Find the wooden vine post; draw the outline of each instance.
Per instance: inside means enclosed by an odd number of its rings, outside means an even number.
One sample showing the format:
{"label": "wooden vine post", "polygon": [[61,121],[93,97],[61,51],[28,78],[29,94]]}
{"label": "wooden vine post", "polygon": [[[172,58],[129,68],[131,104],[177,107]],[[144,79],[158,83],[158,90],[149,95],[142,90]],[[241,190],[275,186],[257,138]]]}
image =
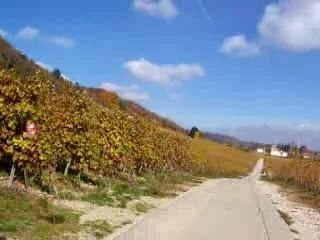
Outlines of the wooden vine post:
{"label": "wooden vine post", "polygon": [[26,166],[23,171],[24,175],[24,179],[25,189],[28,189],[29,185],[28,176],[28,170]]}
{"label": "wooden vine post", "polygon": [[15,174],[15,169],[16,171],[14,164],[12,164],[12,168],[11,169],[9,178],[8,183],[8,188],[12,188],[10,187],[12,186]]}
{"label": "wooden vine post", "polygon": [[70,157],[67,161],[67,164],[64,172],[64,176],[67,176],[68,175],[68,171],[70,167],[71,163],[71,159]]}

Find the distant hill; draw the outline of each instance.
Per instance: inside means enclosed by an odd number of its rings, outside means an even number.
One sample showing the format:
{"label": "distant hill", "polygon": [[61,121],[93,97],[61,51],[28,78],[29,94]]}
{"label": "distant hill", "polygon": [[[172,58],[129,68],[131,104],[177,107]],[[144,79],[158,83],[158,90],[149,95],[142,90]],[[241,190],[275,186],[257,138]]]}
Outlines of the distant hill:
{"label": "distant hill", "polygon": [[213,141],[231,146],[248,150],[254,150],[258,148],[259,146],[263,146],[264,144],[261,143],[244,141],[238,139],[234,137],[222,134],[214,133],[210,132],[206,132],[202,134],[205,138]]}

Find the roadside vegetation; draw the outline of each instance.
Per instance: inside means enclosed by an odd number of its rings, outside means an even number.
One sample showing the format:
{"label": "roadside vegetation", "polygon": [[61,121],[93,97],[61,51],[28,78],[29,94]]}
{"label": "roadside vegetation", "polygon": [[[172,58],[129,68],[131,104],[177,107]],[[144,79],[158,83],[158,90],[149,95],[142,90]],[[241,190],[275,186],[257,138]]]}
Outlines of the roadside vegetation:
{"label": "roadside vegetation", "polygon": [[78,202],[86,202],[98,207],[106,206],[123,209],[132,206],[134,212],[138,215],[148,212],[153,206],[148,203],[143,201],[144,196],[156,198],[170,198],[176,196],[177,192],[181,191],[181,186],[187,190],[191,187],[200,184],[203,180],[202,178],[194,177],[189,174],[180,172],[167,173],[143,174],[138,177],[127,179],[115,178],[108,181],[102,178],[83,181],[79,184],[73,179],[61,177],[56,186],[57,195],[53,192],[39,194],[40,186],[34,185],[30,180],[31,187],[28,192],[16,186],[19,182],[9,189],[4,186],[0,187],[0,233],[14,238],[26,240],[33,239],[78,239],[79,234],[86,233],[93,236],[97,239],[101,239],[123,225],[130,224],[130,220],[126,220],[119,225],[115,225],[103,219],[100,220],[90,221],[80,224],[79,219],[82,213],[78,211],[71,210],[61,206],[64,204],[59,200],[70,200]]}
{"label": "roadside vegetation", "polygon": [[[109,206],[113,208],[129,208],[131,201],[136,215],[147,212],[152,206],[141,200],[145,196],[156,198],[168,198],[175,197],[178,192],[185,191],[203,182],[206,177],[237,177],[247,175],[254,165],[257,157],[246,152],[202,139],[194,139],[192,145],[193,154],[201,154],[194,157],[203,161],[199,166],[190,171],[143,172],[136,175],[125,175],[108,178],[96,175],[89,175],[80,179],[70,174],[66,176],[60,173],[51,176],[55,183],[55,188],[45,188],[37,183],[38,178],[30,178],[29,183],[32,188],[44,192],[52,199],[31,196],[27,193],[16,193],[14,189],[1,188],[0,207],[1,211],[0,232],[21,239],[36,239],[29,236],[36,236],[40,239],[52,239],[52,237],[60,237],[60,239],[77,239],[79,232],[86,232],[100,240],[122,225],[114,225],[104,220],[90,221],[83,224],[79,224],[80,213],[56,206],[52,200],[67,200],[86,202],[98,206]],[[7,173],[1,172],[2,177]],[[20,183],[18,178],[15,183]],[[44,213],[38,214],[39,211]]]}
{"label": "roadside vegetation", "polygon": [[19,239],[48,239],[52,236],[61,237],[60,239],[67,239],[66,235],[73,236],[79,231],[79,214],[67,209],[55,206],[49,203],[48,199],[33,196],[23,193],[21,193],[0,187],[0,234],[6,234]]}
{"label": "roadside vegetation", "polygon": [[60,185],[56,188],[59,193],[60,199],[67,200],[79,200],[102,206],[108,205],[109,206],[125,208],[128,202],[138,199],[144,196],[148,196],[156,198],[168,198],[175,197],[180,190],[184,187],[188,188],[200,184],[205,179],[194,176],[189,173],[175,171],[177,172],[149,173],[145,173],[135,177],[131,177],[130,179],[122,179],[118,177],[107,181],[100,179],[96,181],[87,182],[80,187]]}
{"label": "roadside vegetation", "polygon": [[264,174],[265,173],[264,179],[275,182],[291,192],[294,191],[296,199],[314,207],[320,209],[320,161],[316,160],[305,160],[287,159],[272,157],[266,157],[265,162]]}

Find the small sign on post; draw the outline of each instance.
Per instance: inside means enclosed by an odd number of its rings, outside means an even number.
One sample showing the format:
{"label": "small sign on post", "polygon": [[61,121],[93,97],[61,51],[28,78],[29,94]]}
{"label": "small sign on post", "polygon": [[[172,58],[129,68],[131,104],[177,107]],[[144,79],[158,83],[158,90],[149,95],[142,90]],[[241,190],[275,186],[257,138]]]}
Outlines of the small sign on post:
{"label": "small sign on post", "polygon": [[34,123],[30,122],[28,122],[26,126],[26,130],[27,132],[30,136],[34,136],[37,132],[36,125]]}

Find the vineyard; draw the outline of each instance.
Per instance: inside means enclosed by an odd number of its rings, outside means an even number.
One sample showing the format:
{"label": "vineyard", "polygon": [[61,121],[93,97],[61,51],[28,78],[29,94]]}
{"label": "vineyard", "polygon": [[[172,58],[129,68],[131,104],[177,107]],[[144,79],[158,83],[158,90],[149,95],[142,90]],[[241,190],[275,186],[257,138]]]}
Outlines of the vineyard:
{"label": "vineyard", "polygon": [[[86,90],[68,81],[53,78],[48,72],[31,64],[26,68],[22,68],[20,62],[15,59],[6,59],[2,58],[0,64],[0,157],[1,165],[15,166],[18,172],[28,172],[40,177],[57,172],[78,175],[96,174],[108,177],[121,174],[133,174],[146,171],[170,171],[176,169],[189,169],[193,164],[191,158],[190,140],[188,136],[169,130],[165,130],[141,117],[129,115],[129,113],[116,108],[109,108],[100,104],[91,97]],[[35,123],[37,127],[37,133],[34,137],[25,132],[27,123]]]}
{"label": "vineyard", "polygon": [[294,185],[307,192],[310,192],[316,194],[320,194],[320,162],[315,160],[288,160],[271,158],[267,158],[266,163],[265,171],[268,177],[273,180],[280,181]]}

